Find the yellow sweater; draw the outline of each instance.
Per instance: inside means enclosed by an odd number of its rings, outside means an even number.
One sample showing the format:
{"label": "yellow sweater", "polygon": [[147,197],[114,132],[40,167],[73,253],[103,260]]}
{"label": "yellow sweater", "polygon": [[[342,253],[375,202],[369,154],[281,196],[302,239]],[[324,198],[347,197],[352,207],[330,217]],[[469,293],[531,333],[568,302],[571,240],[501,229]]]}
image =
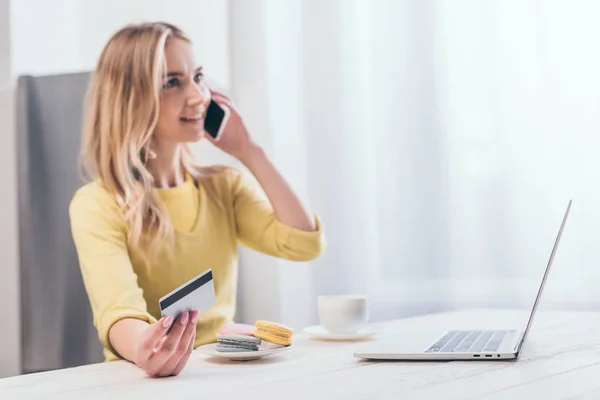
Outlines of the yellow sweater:
{"label": "yellow sweater", "polygon": [[231,321],[235,313],[237,278],[237,243],[277,257],[299,261],[311,260],[320,254],[324,246],[324,239],[320,220],[316,217],[317,230],[312,232],[298,230],[278,222],[269,203],[237,169],[219,166],[210,177],[208,183],[216,192],[224,207],[220,208],[207,192],[203,183],[197,188],[190,176],[182,186],[166,189],[157,189],[169,212],[176,231],[176,249],[171,263],[153,259],[146,265],[137,251],[128,247],[126,240],[128,229],[115,199],[99,184],[94,182],[81,187],[75,194],[70,205],[70,213],[72,233],[78,256],[83,279],[90,301],[95,325],[102,344],[106,361],[121,359],[108,341],[109,328],[118,320],[126,317],[137,318],[153,323],[160,319],[159,298],[207,269],[212,267],[216,296],[215,305],[199,315],[195,347],[215,341],[217,332],[223,324]]}

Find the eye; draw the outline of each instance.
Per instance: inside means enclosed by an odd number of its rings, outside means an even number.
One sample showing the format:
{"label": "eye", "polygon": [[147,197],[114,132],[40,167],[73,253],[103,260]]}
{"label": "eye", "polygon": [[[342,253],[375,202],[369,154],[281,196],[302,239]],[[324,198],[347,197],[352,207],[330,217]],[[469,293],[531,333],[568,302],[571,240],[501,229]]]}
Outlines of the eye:
{"label": "eye", "polygon": [[177,86],[180,84],[178,79],[176,78],[172,78],[168,80],[166,84],[165,82],[164,88],[169,88]]}
{"label": "eye", "polygon": [[203,77],[203,73],[202,72],[198,72],[194,77],[194,81],[197,83],[200,83],[198,82],[202,81]]}

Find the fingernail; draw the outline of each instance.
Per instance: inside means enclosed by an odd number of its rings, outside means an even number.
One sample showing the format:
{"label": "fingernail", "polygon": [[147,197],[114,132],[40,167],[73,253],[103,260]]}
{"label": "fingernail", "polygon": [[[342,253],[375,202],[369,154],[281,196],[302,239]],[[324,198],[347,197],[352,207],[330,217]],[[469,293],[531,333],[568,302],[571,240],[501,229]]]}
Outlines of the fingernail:
{"label": "fingernail", "polygon": [[172,316],[169,316],[164,319],[163,324],[164,327],[167,328],[172,324],[173,318]]}
{"label": "fingernail", "polygon": [[184,325],[187,323],[188,319],[188,312],[183,312],[180,318],[180,322],[183,326]]}
{"label": "fingernail", "polygon": [[197,322],[199,316],[199,312],[196,310],[194,310],[192,314],[191,322],[194,324]]}

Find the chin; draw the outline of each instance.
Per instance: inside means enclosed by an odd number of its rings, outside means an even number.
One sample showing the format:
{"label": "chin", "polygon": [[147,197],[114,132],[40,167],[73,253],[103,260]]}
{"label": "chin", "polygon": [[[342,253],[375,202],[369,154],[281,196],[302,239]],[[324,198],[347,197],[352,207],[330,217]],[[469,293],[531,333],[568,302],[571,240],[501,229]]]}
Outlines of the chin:
{"label": "chin", "polygon": [[178,136],[180,137],[182,142],[197,142],[201,140],[205,137],[205,133],[203,129],[199,131],[187,132],[183,132]]}
{"label": "chin", "polygon": [[192,137],[192,141],[196,142],[201,140],[204,139],[205,135],[205,133],[204,132],[200,132],[198,133]]}

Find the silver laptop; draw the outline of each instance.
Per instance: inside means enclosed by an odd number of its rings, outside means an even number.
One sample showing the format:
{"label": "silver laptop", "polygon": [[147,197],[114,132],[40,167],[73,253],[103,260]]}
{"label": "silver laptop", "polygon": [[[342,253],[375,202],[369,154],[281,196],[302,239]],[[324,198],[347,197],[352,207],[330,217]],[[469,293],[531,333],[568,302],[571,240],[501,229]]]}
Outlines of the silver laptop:
{"label": "silver laptop", "polygon": [[569,201],[550,255],[535,301],[524,330],[505,329],[497,330],[448,330],[444,332],[419,332],[419,336],[403,342],[403,335],[399,334],[392,339],[375,341],[365,345],[353,353],[355,358],[378,360],[504,360],[517,358],[531,326],[546,281],[570,211],[572,200]]}

